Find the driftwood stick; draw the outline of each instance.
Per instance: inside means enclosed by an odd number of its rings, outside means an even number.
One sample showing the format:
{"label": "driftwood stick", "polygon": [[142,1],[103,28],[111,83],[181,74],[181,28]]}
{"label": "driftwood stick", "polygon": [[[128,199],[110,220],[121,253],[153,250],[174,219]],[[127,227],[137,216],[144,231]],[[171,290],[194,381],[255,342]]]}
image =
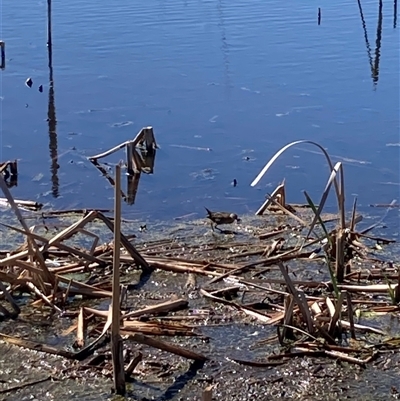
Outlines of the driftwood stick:
{"label": "driftwood stick", "polygon": [[45,382],[52,379],[52,376],[46,376],[46,377],[39,379],[33,380],[28,382],[24,382],[10,387],[4,389],[0,389],[0,394],[4,394],[9,392],[13,392],[21,389],[27,387],[35,385],[41,383]]}
{"label": "driftwood stick", "polygon": [[180,299],[176,300],[168,301],[153,306],[150,306],[140,310],[130,312],[124,315],[123,314],[123,319],[135,317],[139,317],[144,315],[162,313],[179,310],[187,308],[188,304],[188,301],[184,299]]}
{"label": "driftwood stick", "polygon": [[127,337],[131,340],[138,343],[147,345],[165,351],[190,359],[198,361],[204,362],[208,360],[208,358],[200,354],[194,352],[175,345],[170,344],[166,342],[158,340],[136,333]]}
{"label": "driftwood stick", "polygon": [[[179,299],[177,300],[167,301],[156,305],[147,307],[136,311],[129,312],[121,316],[121,320],[125,320],[129,318],[136,318],[144,315],[148,315],[168,312],[185,309],[188,305],[188,301],[184,299]],[[86,307],[85,308],[86,313],[92,313],[97,316],[104,317],[108,316],[108,312]]]}
{"label": "driftwood stick", "polygon": [[70,359],[76,359],[74,353],[62,349],[58,349],[47,345],[24,339],[10,336],[2,333],[0,333],[0,339],[5,342],[14,345],[24,348],[47,353],[61,356]]}

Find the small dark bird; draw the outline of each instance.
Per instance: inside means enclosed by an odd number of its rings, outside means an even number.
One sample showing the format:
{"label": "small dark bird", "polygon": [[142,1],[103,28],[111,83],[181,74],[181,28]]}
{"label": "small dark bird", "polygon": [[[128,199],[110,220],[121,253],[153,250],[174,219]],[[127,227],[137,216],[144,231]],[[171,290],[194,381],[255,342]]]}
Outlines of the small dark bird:
{"label": "small dark bird", "polygon": [[211,220],[212,224],[211,225],[213,232],[215,227],[216,228],[221,231],[217,226],[220,225],[233,223],[235,221],[239,222],[240,220],[236,213],[222,212],[213,212],[206,208],[205,208],[208,214],[207,217]]}

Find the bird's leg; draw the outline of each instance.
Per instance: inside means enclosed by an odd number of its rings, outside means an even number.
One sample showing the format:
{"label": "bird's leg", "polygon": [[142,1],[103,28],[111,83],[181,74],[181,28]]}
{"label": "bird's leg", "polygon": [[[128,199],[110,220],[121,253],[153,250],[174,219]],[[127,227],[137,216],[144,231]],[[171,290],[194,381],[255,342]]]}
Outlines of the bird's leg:
{"label": "bird's leg", "polygon": [[211,225],[212,231],[216,231],[214,229],[214,224],[211,220]]}
{"label": "bird's leg", "polygon": [[215,227],[217,229],[221,232],[224,230],[221,230],[218,226],[218,224],[216,224]]}

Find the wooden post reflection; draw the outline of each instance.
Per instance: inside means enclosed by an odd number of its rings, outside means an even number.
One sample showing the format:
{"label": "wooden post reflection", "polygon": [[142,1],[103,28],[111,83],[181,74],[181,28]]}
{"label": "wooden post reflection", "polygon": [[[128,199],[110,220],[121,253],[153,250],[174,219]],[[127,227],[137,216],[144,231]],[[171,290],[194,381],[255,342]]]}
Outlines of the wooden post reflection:
{"label": "wooden post reflection", "polygon": [[397,0],[394,0],[394,11],[393,24],[393,28],[395,29],[397,25]]}
{"label": "wooden post reflection", "polygon": [[375,85],[378,83],[379,77],[379,70],[380,54],[382,35],[382,31],[383,11],[382,13],[383,5],[383,1],[379,0],[378,22],[377,27],[376,44],[375,53],[375,57],[372,70],[372,78]]}
{"label": "wooden post reflection", "polygon": [[217,4],[218,16],[218,25],[220,29],[221,39],[221,49],[223,60],[224,68],[224,72],[225,86],[228,91],[231,86],[230,74],[229,51],[229,46],[227,42],[227,38],[225,26],[225,22],[223,12],[223,7],[222,0],[218,0]]}
{"label": "wooden post reflection", "polygon": [[54,82],[53,76],[52,55],[52,37],[51,6],[51,0],[47,0],[47,41],[48,56],[49,78],[48,110],[48,117],[47,115],[49,138],[49,145],[51,165],[50,170],[51,170],[52,194],[56,199],[59,195],[59,186],[58,171],[59,167],[58,160],[58,149],[56,127],[57,125],[55,103]]}
{"label": "wooden post reflection", "polygon": [[365,20],[361,3],[361,0],[357,0],[363,29],[365,42],[367,50],[368,58],[370,66],[372,80],[375,88],[379,79],[379,71],[380,53],[382,37],[383,15],[382,8],[383,10],[383,1],[379,0],[378,20],[377,27],[376,43],[374,60],[372,56],[372,52],[368,37],[367,28]]}
{"label": "wooden post reflection", "polygon": [[139,172],[131,175],[127,175],[127,192],[126,203],[129,205],[133,205],[135,202],[136,197],[138,189],[138,187],[141,175],[141,172]]}

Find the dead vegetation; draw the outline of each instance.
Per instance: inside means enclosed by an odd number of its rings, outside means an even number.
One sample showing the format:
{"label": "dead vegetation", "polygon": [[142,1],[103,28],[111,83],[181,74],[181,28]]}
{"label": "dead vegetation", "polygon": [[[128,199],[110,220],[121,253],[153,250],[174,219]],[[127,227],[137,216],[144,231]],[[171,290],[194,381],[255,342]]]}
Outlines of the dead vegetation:
{"label": "dead vegetation", "polygon": [[[49,307],[57,316],[75,319],[73,323],[63,334],[75,333],[74,351],[52,346],[15,335],[0,333],[0,339],[8,343],[61,356],[81,362],[74,369],[111,368],[105,345],[110,341],[109,332],[113,322],[111,303],[108,310],[86,304],[87,299],[111,298],[113,285],[111,271],[120,272],[122,281],[118,293],[118,328],[126,348],[130,344],[143,344],[202,363],[213,357],[155,337],[189,337],[205,339],[200,329],[220,304],[239,321],[243,320],[276,327],[276,335],[267,338],[256,346],[279,345],[279,351],[270,353],[260,360],[229,358],[239,364],[262,367],[285,363],[294,357],[307,356],[331,358],[363,366],[400,347],[400,338],[392,338],[381,328],[372,323],[358,322],[360,313],[379,315],[399,312],[400,297],[400,272],[398,264],[376,256],[375,251],[394,241],[369,234],[382,221],[360,231],[356,227],[363,217],[357,213],[355,200],[350,215],[345,209],[344,173],[342,163],[333,165],[326,151],[316,144],[324,154],[330,168],[330,177],[317,205],[305,191],[306,205],[290,205],[286,203],[284,182],[275,190],[256,214],[261,216],[267,209],[281,224],[250,231],[251,240],[240,241],[240,236],[228,236],[222,241],[204,236],[199,242],[187,237],[133,243],[135,238],[120,230],[120,216],[106,217],[107,211],[82,210],[80,219],[63,228],[63,211],[42,214],[44,225],[29,227],[4,180],[0,175],[0,187],[22,226],[1,225],[24,236],[26,242],[17,249],[4,251],[0,260],[0,316],[3,320],[18,319],[21,309],[15,294],[30,293],[31,301],[24,308]],[[146,307],[127,306],[126,299],[131,290],[140,291],[141,285],[159,270],[176,274],[177,289],[187,289],[161,302],[150,301]],[[152,128],[147,128],[135,139],[90,159],[96,166],[97,160],[123,147],[127,148],[127,168],[129,176],[138,174],[146,168],[135,147],[140,144],[145,155],[156,153]],[[128,381],[142,359],[141,353],[137,352],[119,360]],[[332,184],[335,191],[338,207],[338,214],[327,219],[322,212]],[[119,238],[102,244],[98,235],[90,229],[92,223],[101,224],[112,233],[119,232]],[[188,293],[207,300],[207,307],[195,314],[187,312],[192,300]],[[256,184],[280,155],[291,146],[310,141],[298,141],[283,148],[272,158],[252,184]],[[133,285],[125,280],[131,270],[141,272],[139,282]],[[46,217],[56,218],[60,225],[54,236],[55,222],[50,230],[46,224]],[[122,197],[128,199],[119,189],[118,180],[112,179]],[[207,387],[204,397],[210,397],[211,389]],[[243,222],[241,229],[250,232]],[[74,302],[78,295],[83,302]]]}

